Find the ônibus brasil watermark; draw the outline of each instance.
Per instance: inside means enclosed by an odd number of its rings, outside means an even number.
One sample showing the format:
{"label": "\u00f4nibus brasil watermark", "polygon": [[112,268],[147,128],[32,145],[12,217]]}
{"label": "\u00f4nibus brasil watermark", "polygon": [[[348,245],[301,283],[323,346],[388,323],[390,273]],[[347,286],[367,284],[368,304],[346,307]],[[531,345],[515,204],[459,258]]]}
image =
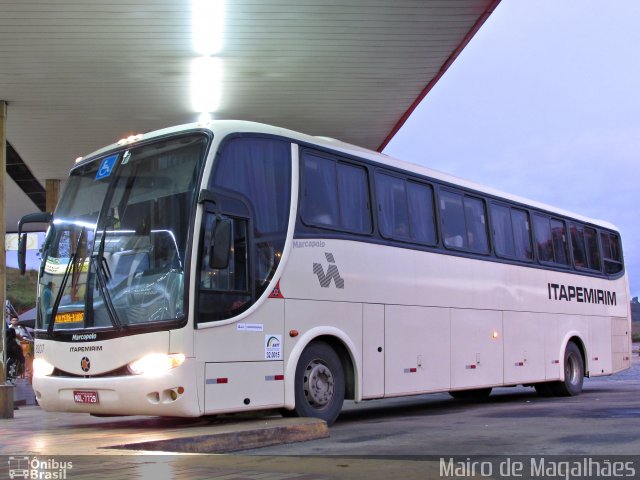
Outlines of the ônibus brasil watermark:
{"label": "\u00f4nibus brasil watermark", "polygon": [[25,456],[10,456],[8,459],[8,474],[10,479],[52,480],[65,480],[69,478],[68,473],[73,467],[73,461],[63,461],[53,458],[46,458],[34,456],[33,457]]}

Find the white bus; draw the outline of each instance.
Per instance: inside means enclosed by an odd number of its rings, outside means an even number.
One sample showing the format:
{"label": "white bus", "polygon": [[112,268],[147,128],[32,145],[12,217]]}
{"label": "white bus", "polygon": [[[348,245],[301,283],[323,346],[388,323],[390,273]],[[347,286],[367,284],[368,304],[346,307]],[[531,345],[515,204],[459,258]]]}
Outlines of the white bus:
{"label": "white bus", "polygon": [[284,414],[319,417],[332,424],[346,399],[363,400],[446,391],[456,398],[485,398],[495,386],[532,385],[542,395],[575,395],[581,392],[584,376],[607,375],[630,367],[630,301],[619,234],[614,226],[500,192],[338,141],[248,122],[217,121],[163,130],[126,139],[76,161],[53,217],[43,214],[25,217],[21,222],[51,220],[42,254],[33,383],[37,400],[45,410],[105,414],[195,416],[263,409],[281,409]]}

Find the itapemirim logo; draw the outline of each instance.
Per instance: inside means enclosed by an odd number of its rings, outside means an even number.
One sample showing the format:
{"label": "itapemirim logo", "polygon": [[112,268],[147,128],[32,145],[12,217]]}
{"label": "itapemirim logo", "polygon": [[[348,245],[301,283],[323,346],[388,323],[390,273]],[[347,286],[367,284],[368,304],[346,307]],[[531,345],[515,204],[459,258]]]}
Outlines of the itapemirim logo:
{"label": "itapemirim logo", "polygon": [[66,480],[68,478],[68,471],[73,468],[73,462],[69,461],[62,461],[51,458],[43,458],[24,456],[10,456],[8,459],[8,474],[10,479],[54,480]]}

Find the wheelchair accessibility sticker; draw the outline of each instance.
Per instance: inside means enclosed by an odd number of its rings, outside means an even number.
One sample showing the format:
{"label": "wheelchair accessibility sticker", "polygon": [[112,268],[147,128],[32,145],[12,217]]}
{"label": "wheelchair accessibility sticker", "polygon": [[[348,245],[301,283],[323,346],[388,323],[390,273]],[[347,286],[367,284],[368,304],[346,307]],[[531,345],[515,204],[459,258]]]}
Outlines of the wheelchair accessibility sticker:
{"label": "wheelchair accessibility sticker", "polygon": [[116,162],[118,155],[116,154],[103,159],[96,175],[95,180],[99,180],[106,177],[110,176],[112,172]]}

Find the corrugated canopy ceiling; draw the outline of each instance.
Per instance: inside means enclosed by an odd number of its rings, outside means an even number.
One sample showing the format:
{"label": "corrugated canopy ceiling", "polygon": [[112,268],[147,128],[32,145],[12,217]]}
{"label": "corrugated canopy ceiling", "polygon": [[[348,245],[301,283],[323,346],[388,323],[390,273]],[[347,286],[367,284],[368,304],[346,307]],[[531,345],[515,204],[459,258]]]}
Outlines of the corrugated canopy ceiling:
{"label": "corrugated canopy ceiling", "polygon": [[[222,49],[216,54],[221,66],[219,107],[213,114],[214,118],[242,119],[268,123],[316,135],[328,136],[373,149],[381,149],[494,9],[499,0],[344,0],[329,2],[317,0],[225,0]],[[1,0],[0,5],[0,99],[8,102],[7,138],[42,186],[46,178],[64,179],[75,158],[128,135],[197,120],[198,115],[192,107],[191,88],[192,63],[197,56],[193,42],[191,1],[183,0]],[[18,217],[38,208],[8,176],[6,198],[7,231],[16,231]]]}

